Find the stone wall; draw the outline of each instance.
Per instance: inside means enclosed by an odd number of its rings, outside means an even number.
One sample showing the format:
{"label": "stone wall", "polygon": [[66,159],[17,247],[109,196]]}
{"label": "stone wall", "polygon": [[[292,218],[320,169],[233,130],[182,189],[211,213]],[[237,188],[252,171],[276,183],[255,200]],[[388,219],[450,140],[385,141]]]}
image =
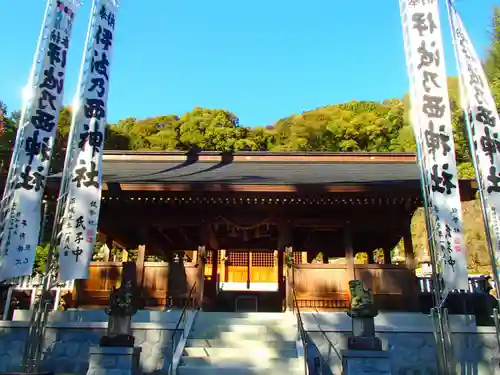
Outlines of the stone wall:
{"label": "stone wall", "polygon": [[[44,356],[43,361],[44,370],[60,373],[85,374],[88,367],[90,346],[98,345],[101,336],[105,334],[107,325],[107,317],[103,311],[86,311],[74,312],[53,312],[47,325],[43,347]],[[161,372],[166,373],[170,364],[172,336],[180,314],[176,312],[153,312],[143,311],[134,316],[132,327],[136,345],[142,348],[140,365],[144,373]],[[5,372],[19,371],[23,355],[29,315],[27,311],[17,313],[14,321],[0,321],[0,373]]]}
{"label": "stone wall", "polygon": [[[384,349],[389,351],[391,359],[393,375],[437,375],[436,348],[430,317],[422,314],[390,314],[386,313],[378,316],[375,321],[377,334],[382,340]],[[450,316],[453,348],[457,375],[493,375],[500,374],[499,360],[500,356],[495,329],[491,327],[476,327],[473,318],[461,316]],[[347,349],[347,339],[351,330],[349,318],[343,313],[304,313],[305,326],[310,338],[321,354],[328,369],[323,374],[333,373],[337,374],[341,373],[341,351]]]}
{"label": "stone wall", "polygon": [[[66,327],[62,326],[47,328],[43,347],[44,353],[44,370],[62,373],[85,374],[88,368],[89,354],[89,347],[98,345],[100,337],[105,333],[105,328],[82,323],[80,327]],[[143,323],[141,328],[133,327],[134,335],[136,339],[136,345],[142,347],[141,358],[141,367],[144,373],[149,373],[158,371],[167,372],[171,354],[171,337],[173,330],[159,324]],[[6,372],[19,371],[27,333],[27,327],[7,327],[0,322],[0,372]]]}

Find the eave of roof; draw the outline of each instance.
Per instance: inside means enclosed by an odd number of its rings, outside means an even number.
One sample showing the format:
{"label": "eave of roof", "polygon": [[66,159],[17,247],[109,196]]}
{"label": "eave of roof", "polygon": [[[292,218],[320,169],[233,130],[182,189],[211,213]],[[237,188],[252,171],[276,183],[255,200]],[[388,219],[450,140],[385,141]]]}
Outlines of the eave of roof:
{"label": "eave of roof", "polygon": [[[103,183],[117,183],[130,185],[139,184],[178,184],[269,185],[311,186],[356,185],[398,185],[409,182],[419,185],[419,171],[413,154],[375,153],[266,153],[260,152],[228,153],[202,152],[197,154],[173,152],[106,152],[103,157]],[[50,176],[57,179],[61,174]]]}
{"label": "eave of roof", "polygon": [[195,162],[221,162],[225,163],[236,162],[274,162],[285,163],[289,162],[312,163],[349,162],[360,163],[406,163],[415,164],[417,160],[415,153],[349,152],[262,152],[258,151],[244,152],[213,152],[209,151],[195,152],[171,151],[167,152],[163,151],[151,151],[104,151],[103,160],[108,161],[168,162],[180,161]]}
{"label": "eave of roof", "polygon": [[[405,191],[413,196],[420,196],[419,170],[415,153],[370,153],[278,152],[238,152],[234,153],[208,152],[193,153],[187,152],[125,151],[105,151],[103,157],[103,190],[123,191],[166,192],[204,191],[209,192],[289,192],[357,193],[383,191],[388,194]],[[466,195],[463,199],[470,199],[474,189],[472,181],[461,181],[461,187]],[[49,177],[49,189],[54,191],[61,174]]]}

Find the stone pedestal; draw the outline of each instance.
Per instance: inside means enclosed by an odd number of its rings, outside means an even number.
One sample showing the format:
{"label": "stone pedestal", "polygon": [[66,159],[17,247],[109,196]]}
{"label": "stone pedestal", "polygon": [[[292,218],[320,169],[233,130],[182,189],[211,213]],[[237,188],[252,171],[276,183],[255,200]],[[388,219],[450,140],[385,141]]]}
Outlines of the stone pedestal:
{"label": "stone pedestal", "polygon": [[375,351],[369,350],[346,350],[341,352],[343,370],[342,375],[392,375],[390,357],[388,352],[376,350]]}
{"label": "stone pedestal", "polygon": [[375,331],[374,318],[370,317],[371,318],[352,317],[352,329],[353,335],[348,338],[348,349],[357,350],[366,350],[371,351],[382,350],[382,344],[380,338],[375,336]]}
{"label": "stone pedestal", "polygon": [[140,375],[139,361],[140,357],[141,349],[140,347],[129,348],[125,347],[92,347],[90,350],[89,368],[86,375]]}

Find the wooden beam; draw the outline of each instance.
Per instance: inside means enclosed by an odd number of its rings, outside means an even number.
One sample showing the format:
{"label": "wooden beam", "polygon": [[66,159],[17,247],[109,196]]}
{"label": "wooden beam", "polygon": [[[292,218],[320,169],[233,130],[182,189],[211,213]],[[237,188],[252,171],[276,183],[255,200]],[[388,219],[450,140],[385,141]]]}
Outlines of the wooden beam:
{"label": "wooden beam", "polygon": [[[333,185],[329,186],[320,184],[288,185],[240,185],[221,183],[200,183],[196,184],[174,183],[144,183],[140,184],[134,183],[120,183],[120,191],[160,192],[194,192],[198,191],[209,192],[255,192],[278,193],[322,193],[349,193],[386,192],[390,184],[373,185],[371,184],[343,185]],[[406,191],[413,196],[419,196],[419,180],[411,180],[406,187],[398,187],[397,191],[402,192]],[[102,187],[104,191],[108,190],[108,186],[104,183]]]}
{"label": "wooden beam", "polygon": [[[340,229],[344,227],[345,220],[348,219],[355,228],[382,231],[401,228],[401,221],[409,215],[406,211],[388,210],[382,207],[377,210],[344,210],[337,212],[337,217],[326,216],[326,212],[316,210],[315,214],[319,216],[314,218],[300,217],[304,212],[289,213],[291,228],[299,227],[319,229]],[[116,227],[121,227],[124,231],[130,224],[129,217],[142,216],[141,221],[149,225],[167,228],[172,228],[202,226],[204,221],[211,221],[215,219],[210,217],[203,217],[204,213],[197,210],[186,214],[185,210],[176,208],[169,217],[165,217],[164,210],[159,208],[149,209],[145,206],[141,210],[127,206],[122,209],[103,208],[100,223],[113,222]],[[223,216],[233,216],[236,210],[240,214],[246,210],[237,208],[229,210],[217,210]],[[215,236],[212,232],[206,245],[214,249],[218,248]],[[254,216],[256,221],[263,216],[245,212],[245,216],[250,222]],[[269,217],[269,223],[279,225],[279,219],[275,217]],[[270,207],[262,212],[267,213],[276,212],[276,208]],[[372,225],[375,220],[378,226]],[[148,214],[144,215],[146,209]]]}

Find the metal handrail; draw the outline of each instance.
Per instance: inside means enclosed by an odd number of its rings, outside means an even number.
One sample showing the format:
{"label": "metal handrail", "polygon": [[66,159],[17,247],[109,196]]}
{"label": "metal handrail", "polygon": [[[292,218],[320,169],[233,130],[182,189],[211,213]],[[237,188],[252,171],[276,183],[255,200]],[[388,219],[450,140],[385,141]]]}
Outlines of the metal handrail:
{"label": "metal handrail", "polygon": [[292,287],[293,303],[293,311],[297,318],[297,324],[304,351],[304,374],[309,375],[308,360],[308,341],[306,332],[304,326],[299,308],[295,290],[295,286]]}
{"label": "metal handrail", "polygon": [[[326,333],[323,329],[315,314],[313,313],[312,315],[320,331],[324,338],[327,342],[329,346],[328,358],[330,356],[332,348],[340,361],[342,358],[341,354],[339,352],[335,347],[335,346],[332,342],[328,337]],[[323,361],[326,362],[325,360],[325,356],[318,350],[320,356]]]}
{"label": "metal handrail", "polygon": [[183,329],[179,338],[176,342],[175,338],[181,324],[183,322],[185,326],[185,318],[187,313],[187,309],[189,304],[191,300],[191,297],[196,287],[197,283],[195,282],[191,288],[187,298],[185,301],[183,309],[173,332],[171,342],[170,370],[169,373],[171,374],[172,372],[173,360],[177,344],[184,336],[185,330]]}

